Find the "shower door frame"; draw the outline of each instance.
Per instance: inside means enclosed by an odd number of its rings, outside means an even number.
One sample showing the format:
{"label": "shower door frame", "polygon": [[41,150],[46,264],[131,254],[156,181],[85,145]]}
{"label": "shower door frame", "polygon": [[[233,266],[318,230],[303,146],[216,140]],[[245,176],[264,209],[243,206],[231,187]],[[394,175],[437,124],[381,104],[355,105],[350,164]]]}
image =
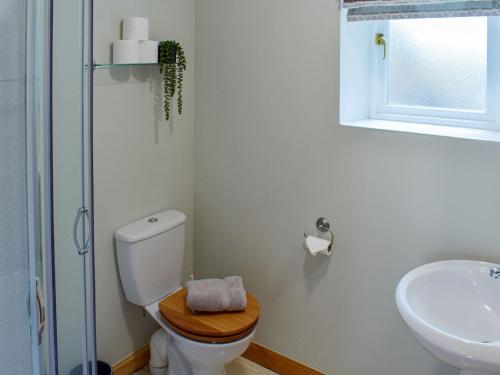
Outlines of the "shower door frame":
{"label": "shower door frame", "polygon": [[91,279],[89,285],[89,292],[90,312],[88,328],[92,362],[91,375],[98,375],[97,370],[97,353],[96,330],[96,299],[95,270],[94,211],[93,166],[93,127],[94,105],[93,107],[94,93],[94,33],[93,34],[94,19],[93,15],[94,9],[94,0],[87,0],[87,61],[85,62],[87,77],[88,88],[87,97],[87,124],[87,147],[83,148],[87,151],[87,173],[88,177],[87,181],[86,198],[89,211],[89,234],[91,241],[89,255],[89,262]]}
{"label": "shower door frame", "polygon": [[[84,36],[83,49],[86,51],[83,53],[84,59],[83,63],[84,79],[87,84],[87,91],[83,98],[82,108],[84,109],[84,124],[82,165],[84,174],[82,190],[83,192],[83,207],[87,210],[89,221],[87,226],[83,222],[83,238],[87,238],[87,233],[90,240],[89,244],[88,253],[82,255],[83,275],[82,286],[85,298],[84,305],[85,326],[83,334],[86,345],[84,345],[84,356],[88,361],[83,363],[84,372],[89,362],[92,365],[86,371],[92,375],[97,375],[97,363],[95,289],[95,264],[94,241],[94,201],[93,178],[93,84],[94,75],[93,40],[93,19],[94,0],[82,0],[84,9],[83,32]],[[88,271],[86,271],[87,264],[85,259],[88,254]]]}

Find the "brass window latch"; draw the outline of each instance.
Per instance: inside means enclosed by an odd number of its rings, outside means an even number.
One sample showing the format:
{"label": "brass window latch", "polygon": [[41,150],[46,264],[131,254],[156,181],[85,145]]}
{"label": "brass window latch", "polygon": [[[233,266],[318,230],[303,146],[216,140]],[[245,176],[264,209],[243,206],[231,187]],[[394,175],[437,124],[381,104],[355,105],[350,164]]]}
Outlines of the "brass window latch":
{"label": "brass window latch", "polygon": [[375,44],[378,46],[383,46],[384,50],[383,57],[383,59],[385,59],[387,54],[387,46],[385,38],[383,33],[376,33],[375,36]]}

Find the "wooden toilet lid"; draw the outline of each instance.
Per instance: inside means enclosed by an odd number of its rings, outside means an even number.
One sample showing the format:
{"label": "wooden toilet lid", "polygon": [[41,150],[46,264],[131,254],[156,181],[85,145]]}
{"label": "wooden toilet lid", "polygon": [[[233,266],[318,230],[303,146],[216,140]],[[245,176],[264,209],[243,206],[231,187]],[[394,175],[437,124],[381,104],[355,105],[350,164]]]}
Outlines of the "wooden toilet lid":
{"label": "wooden toilet lid", "polygon": [[[257,300],[249,293],[247,293],[247,306],[244,311],[236,312],[208,313],[193,313],[187,306],[185,302],[187,294],[187,290],[183,288],[163,300],[159,304],[159,308],[162,315],[173,329],[180,334],[199,341],[214,342],[230,342],[244,337],[250,333],[258,321],[260,309]],[[204,340],[198,339],[201,338],[207,338]]]}

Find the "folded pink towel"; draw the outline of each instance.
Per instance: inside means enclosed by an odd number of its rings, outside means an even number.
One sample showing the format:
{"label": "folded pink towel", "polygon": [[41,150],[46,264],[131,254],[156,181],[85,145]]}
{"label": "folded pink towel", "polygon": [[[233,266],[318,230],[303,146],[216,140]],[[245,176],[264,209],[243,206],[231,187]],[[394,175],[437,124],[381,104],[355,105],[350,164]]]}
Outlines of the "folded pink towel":
{"label": "folded pink towel", "polygon": [[246,291],[243,284],[242,278],[238,276],[231,276],[223,279],[214,279],[192,280],[187,283],[187,287],[188,293],[186,299],[187,306],[194,312],[211,312],[234,311],[245,310],[247,303]]}

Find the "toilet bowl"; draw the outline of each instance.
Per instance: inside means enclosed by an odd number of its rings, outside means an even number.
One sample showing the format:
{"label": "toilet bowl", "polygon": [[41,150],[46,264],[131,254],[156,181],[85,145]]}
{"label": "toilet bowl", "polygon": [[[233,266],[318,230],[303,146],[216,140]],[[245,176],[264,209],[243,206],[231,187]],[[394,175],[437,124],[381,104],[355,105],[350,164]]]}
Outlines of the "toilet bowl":
{"label": "toilet bowl", "polygon": [[183,267],[186,215],[177,211],[165,211],[137,221],[120,228],[115,232],[118,266],[123,288],[128,301],[144,308],[163,329],[153,335],[151,342],[151,373],[155,375],[225,375],[224,366],[240,356],[249,346],[254,336],[259,315],[259,305],[252,295],[248,293],[248,307],[242,312],[202,314],[191,312],[185,304],[186,289],[181,288],[181,272]]}
{"label": "toilet bowl", "polygon": [[168,336],[168,346],[166,358],[168,358],[168,371],[164,374],[173,375],[225,375],[224,367],[245,352],[252,341],[256,330],[255,326],[248,335],[236,341],[225,343],[210,343],[197,341],[187,338],[180,334],[174,331],[160,313],[159,302],[156,302],[144,307],[148,313],[161,327]]}

